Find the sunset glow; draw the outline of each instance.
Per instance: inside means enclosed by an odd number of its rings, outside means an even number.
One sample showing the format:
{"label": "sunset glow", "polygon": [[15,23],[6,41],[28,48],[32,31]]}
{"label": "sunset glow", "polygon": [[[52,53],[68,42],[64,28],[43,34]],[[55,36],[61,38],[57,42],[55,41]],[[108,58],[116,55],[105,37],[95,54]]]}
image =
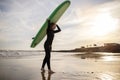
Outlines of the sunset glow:
{"label": "sunset glow", "polygon": [[93,27],[92,28],[92,34],[96,36],[103,36],[110,33],[111,32],[117,29],[118,24],[118,20],[113,18],[110,14],[111,13],[107,12],[105,13],[100,13],[96,16],[92,22]]}

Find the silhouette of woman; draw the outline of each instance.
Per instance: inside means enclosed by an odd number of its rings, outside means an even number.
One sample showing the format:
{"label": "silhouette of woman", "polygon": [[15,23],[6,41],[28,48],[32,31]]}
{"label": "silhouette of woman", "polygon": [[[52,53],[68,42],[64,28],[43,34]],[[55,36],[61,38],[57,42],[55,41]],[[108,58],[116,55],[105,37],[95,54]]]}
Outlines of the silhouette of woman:
{"label": "silhouette of woman", "polygon": [[[45,72],[44,68],[46,63],[47,63],[48,71],[50,73],[54,73],[51,69],[50,60],[52,47],[52,43],[54,38],[54,33],[60,32],[61,30],[57,24],[49,22],[51,21],[47,19],[48,23],[48,27],[46,31],[47,34],[47,38],[44,44],[45,54],[45,55],[42,65],[41,72]],[[57,27],[57,30],[54,29]]]}

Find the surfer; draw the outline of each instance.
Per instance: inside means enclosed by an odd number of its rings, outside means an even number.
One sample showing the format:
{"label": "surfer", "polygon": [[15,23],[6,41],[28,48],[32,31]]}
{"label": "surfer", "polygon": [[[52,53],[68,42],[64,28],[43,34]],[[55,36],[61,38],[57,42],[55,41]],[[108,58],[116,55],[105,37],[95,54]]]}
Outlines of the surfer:
{"label": "surfer", "polygon": [[[46,71],[44,70],[45,64],[47,64],[49,74],[50,73],[54,73],[51,69],[50,60],[52,47],[52,43],[54,38],[54,33],[60,32],[61,30],[57,24],[53,23],[50,23],[52,22],[48,19],[47,18],[48,23],[48,27],[46,31],[47,35],[47,38],[44,44],[45,54],[45,55],[42,65],[41,71],[44,72]],[[54,29],[57,27],[57,30]]]}

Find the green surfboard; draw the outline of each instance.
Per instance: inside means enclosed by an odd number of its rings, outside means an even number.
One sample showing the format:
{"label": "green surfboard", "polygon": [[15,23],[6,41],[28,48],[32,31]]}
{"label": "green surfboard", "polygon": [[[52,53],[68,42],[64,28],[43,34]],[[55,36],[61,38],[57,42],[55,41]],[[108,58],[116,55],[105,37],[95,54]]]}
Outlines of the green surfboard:
{"label": "green surfboard", "polygon": [[[70,3],[70,2],[71,1],[67,0],[65,1],[58,6],[52,13],[48,18],[51,22],[56,23],[67,9],[69,7]],[[35,45],[38,45],[42,40],[45,36],[46,35],[46,31],[48,26],[48,22],[46,21],[45,21],[41,28],[38,32],[36,36],[34,38],[31,44],[32,49],[33,48],[37,46]]]}

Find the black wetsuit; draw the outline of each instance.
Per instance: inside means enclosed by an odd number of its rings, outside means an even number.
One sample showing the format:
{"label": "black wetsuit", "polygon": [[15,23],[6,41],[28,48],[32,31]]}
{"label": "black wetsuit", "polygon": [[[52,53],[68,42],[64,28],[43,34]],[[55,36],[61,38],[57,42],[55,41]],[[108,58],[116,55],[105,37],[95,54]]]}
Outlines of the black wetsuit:
{"label": "black wetsuit", "polygon": [[58,25],[56,25],[58,30],[53,30],[51,29],[51,25],[50,20],[48,20],[48,24],[47,33],[47,38],[44,45],[46,55],[45,53],[45,57],[43,61],[42,67],[43,69],[45,65],[47,62],[47,64],[49,71],[51,69],[50,64],[50,60],[51,54],[52,44],[54,37],[54,33],[60,32],[61,30]]}

